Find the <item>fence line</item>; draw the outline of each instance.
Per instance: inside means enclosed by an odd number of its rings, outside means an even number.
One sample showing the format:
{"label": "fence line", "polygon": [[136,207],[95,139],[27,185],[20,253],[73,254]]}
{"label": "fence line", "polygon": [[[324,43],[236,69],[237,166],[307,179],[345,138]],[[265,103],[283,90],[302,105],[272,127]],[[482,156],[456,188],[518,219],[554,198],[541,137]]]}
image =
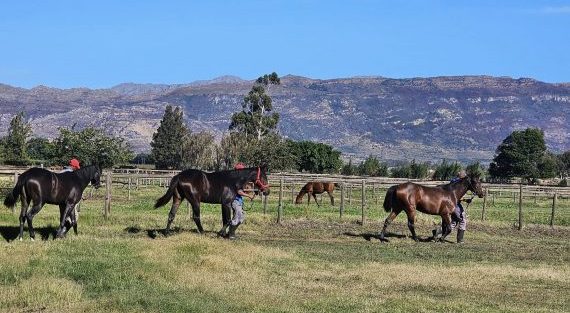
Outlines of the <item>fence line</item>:
{"label": "fence line", "polygon": [[[347,179],[325,180],[340,183],[340,188],[336,189],[333,193],[340,197],[339,216],[342,219],[347,207],[355,208],[360,207],[361,213],[361,223],[365,224],[369,209],[371,205],[381,205],[386,189],[397,183],[410,181],[406,179],[382,178],[360,178],[360,180],[351,177]],[[518,203],[518,229],[523,228],[523,199],[533,199],[536,204],[538,197],[552,199],[552,207],[549,224],[554,227],[556,210],[559,200],[570,199],[570,188],[559,187],[493,184],[484,183],[483,187],[485,191],[481,216],[483,222],[486,218],[488,205],[494,206],[496,198],[512,197],[514,205]],[[107,170],[102,177],[102,182],[105,186],[105,201],[102,214],[107,218],[111,213],[111,206],[113,198],[113,186],[119,189],[126,190],[126,201],[132,201],[131,190],[143,188],[148,186],[168,188],[174,173],[157,175],[115,173]],[[291,203],[295,203],[295,194],[308,180],[298,175],[268,175],[270,185],[275,186],[274,189],[278,188],[278,193],[273,192],[270,196],[262,197],[263,213],[267,212],[268,198],[278,195],[277,222],[282,223],[285,198],[285,191],[291,190]],[[421,183],[427,185],[434,185],[447,182],[422,181]],[[12,172],[14,182],[18,180],[18,172]],[[8,192],[12,188],[2,188],[2,192]],[[92,196],[93,189],[88,193]]]}

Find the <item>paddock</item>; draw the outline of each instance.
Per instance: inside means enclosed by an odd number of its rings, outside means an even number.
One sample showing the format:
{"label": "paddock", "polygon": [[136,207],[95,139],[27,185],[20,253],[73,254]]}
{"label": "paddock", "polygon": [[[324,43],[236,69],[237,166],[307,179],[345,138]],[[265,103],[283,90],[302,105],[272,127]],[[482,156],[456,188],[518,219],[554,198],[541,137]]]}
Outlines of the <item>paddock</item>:
{"label": "paddock", "polygon": [[[42,240],[17,242],[18,215],[5,208],[0,211],[0,311],[87,311],[94,312],[143,311],[198,311],[365,312],[409,311],[419,308],[426,312],[457,311],[565,311],[569,305],[567,291],[570,286],[569,199],[558,189],[554,223],[550,226],[554,189],[534,193],[524,189],[522,195],[523,228],[518,228],[520,186],[490,190],[483,216],[483,199],[476,198],[468,209],[470,222],[463,246],[451,243],[414,242],[410,239],[404,216],[399,216],[391,227],[390,243],[381,243],[376,237],[386,214],[381,207],[386,187],[394,182],[364,181],[364,198],[362,178],[346,179],[343,187],[334,193],[338,203],[334,208],[327,200],[319,207],[292,204],[291,189],[302,182],[274,175],[270,176],[271,192],[267,199],[256,198],[253,202],[246,201],[246,220],[236,242],[217,238],[214,233],[220,226],[220,205],[203,205],[202,217],[206,235],[197,235],[190,211],[179,211],[174,224],[174,233],[167,237],[161,231],[167,219],[168,206],[156,210],[151,207],[164,190],[168,177],[131,180],[130,186],[119,173],[110,173],[109,187],[87,192],[81,206],[78,237],[70,233],[64,240],[52,240],[57,224],[58,208],[47,204],[33,222]],[[418,213],[417,233],[426,240],[437,218]],[[341,216],[341,193],[344,199]],[[109,204],[105,218],[105,203]]]}

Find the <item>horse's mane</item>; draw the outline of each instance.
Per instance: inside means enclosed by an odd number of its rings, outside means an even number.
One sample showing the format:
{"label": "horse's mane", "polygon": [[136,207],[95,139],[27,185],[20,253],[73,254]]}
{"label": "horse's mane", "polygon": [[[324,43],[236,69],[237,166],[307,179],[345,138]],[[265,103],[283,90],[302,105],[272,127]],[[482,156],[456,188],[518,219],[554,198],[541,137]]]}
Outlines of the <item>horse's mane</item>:
{"label": "horse's mane", "polygon": [[463,184],[467,179],[471,179],[470,178],[469,176],[465,176],[464,178],[460,178],[459,180],[447,183],[447,184],[438,185],[435,187],[438,187],[444,189],[444,190],[449,191],[453,189],[452,187],[453,187],[459,184]]}

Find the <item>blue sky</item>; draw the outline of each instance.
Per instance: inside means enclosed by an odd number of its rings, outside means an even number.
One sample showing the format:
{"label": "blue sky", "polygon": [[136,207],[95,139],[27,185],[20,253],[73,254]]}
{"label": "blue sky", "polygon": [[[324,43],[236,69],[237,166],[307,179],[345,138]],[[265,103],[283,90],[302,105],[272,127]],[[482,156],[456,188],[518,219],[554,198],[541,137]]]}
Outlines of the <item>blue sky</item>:
{"label": "blue sky", "polygon": [[520,77],[530,77],[549,82],[570,82],[570,1],[377,1],[365,0],[343,1],[292,0],[274,1],[57,1],[3,1],[0,11],[0,83],[29,88],[40,84],[61,88],[78,87],[105,88],[124,82],[151,83],[183,83],[225,75],[236,75],[248,80],[273,70],[281,75],[294,74],[317,78],[329,78],[372,75],[400,78],[448,75],[486,75]]}

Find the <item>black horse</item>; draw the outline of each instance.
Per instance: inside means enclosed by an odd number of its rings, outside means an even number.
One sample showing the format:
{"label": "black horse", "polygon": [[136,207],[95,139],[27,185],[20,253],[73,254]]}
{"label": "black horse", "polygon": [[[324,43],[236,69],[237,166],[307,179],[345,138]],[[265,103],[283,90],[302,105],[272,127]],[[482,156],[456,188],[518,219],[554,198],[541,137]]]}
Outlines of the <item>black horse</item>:
{"label": "black horse", "polygon": [[[35,239],[35,233],[32,224],[33,217],[38,213],[45,204],[51,204],[58,205],[60,209],[60,225],[56,236],[60,238],[64,236],[68,229],[65,224],[66,219],[69,217],[75,233],[77,235],[77,218],[74,211],[75,205],[81,200],[83,192],[90,182],[96,188],[100,187],[100,181],[101,171],[97,165],[90,165],[73,172],[55,173],[42,168],[31,168],[20,175],[14,188],[6,197],[3,204],[8,207],[14,207],[19,196],[20,197],[22,205],[19,219],[20,225],[19,239],[22,240],[24,224],[27,220],[31,239]],[[28,212],[28,206],[32,203],[32,208]]]}
{"label": "black horse", "polygon": [[230,224],[231,218],[231,203],[235,199],[237,190],[244,188],[244,185],[253,181],[263,194],[267,195],[269,192],[269,187],[266,174],[266,166],[236,170],[231,170],[208,173],[199,170],[191,169],[185,170],[173,177],[166,194],[156,201],[155,208],[158,208],[168,203],[172,197],[173,202],[170,210],[166,227],[166,232],[169,232],[179,206],[184,199],[187,199],[192,207],[193,213],[193,219],[200,233],[204,232],[200,219],[200,202],[222,205],[222,229],[217,233],[221,236],[226,236],[226,228],[229,228],[229,234],[234,234],[237,227]]}

